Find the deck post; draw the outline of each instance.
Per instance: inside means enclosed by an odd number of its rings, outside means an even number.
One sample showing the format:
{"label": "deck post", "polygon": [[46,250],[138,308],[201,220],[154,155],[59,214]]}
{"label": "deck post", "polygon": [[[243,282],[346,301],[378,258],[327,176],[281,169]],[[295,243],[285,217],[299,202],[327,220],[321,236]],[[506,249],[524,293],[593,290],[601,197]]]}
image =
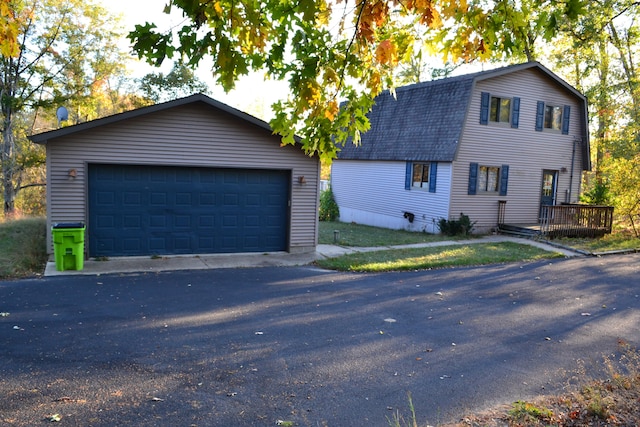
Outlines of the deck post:
{"label": "deck post", "polygon": [[498,216],[497,223],[498,227],[499,227],[505,223],[506,205],[507,201],[505,200],[499,200],[498,203]]}

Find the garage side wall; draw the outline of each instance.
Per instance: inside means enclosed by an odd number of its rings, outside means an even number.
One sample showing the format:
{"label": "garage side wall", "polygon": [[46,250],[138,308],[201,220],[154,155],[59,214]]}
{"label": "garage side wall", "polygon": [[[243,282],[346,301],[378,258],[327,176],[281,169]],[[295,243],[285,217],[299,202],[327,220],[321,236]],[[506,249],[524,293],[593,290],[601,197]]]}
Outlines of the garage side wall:
{"label": "garage side wall", "polygon": [[[87,222],[87,192],[88,186],[87,165],[91,163],[178,166],[286,170],[291,172],[289,251],[295,253],[314,251],[317,244],[318,232],[317,214],[320,167],[318,159],[304,154],[299,148],[291,146],[281,147],[279,137],[262,128],[205,104],[193,103],[97,127],[53,140],[47,141],[47,167],[48,252],[53,253],[50,232],[52,224],[63,222]],[[304,177],[304,183],[300,183],[300,177]]]}

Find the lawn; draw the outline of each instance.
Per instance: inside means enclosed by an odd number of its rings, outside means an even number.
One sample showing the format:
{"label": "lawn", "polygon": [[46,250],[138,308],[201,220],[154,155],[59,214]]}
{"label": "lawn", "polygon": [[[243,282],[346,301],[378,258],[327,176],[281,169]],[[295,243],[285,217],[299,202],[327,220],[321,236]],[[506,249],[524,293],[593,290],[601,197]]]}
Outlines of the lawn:
{"label": "lawn", "polygon": [[42,218],[26,218],[18,220],[0,222],[0,279],[28,277],[42,274],[47,261],[46,246],[46,220]]}
{"label": "lawn", "polygon": [[346,271],[375,272],[409,270],[480,265],[521,261],[530,261],[542,259],[563,257],[561,253],[547,251],[528,245],[508,242],[500,243],[478,243],[470,245],[456,245],[432,247],[362,252],[355,253],[335,258],[331,258],[317,261],[318,265],[325,268]]}
{"label": "lawn", "polygon": [[597,253],[613,251],[640,250],[640,238],[636,238],[632,233],[625,231],[621,231],[606,235],[600,238],[593,239],[585,238],[565,238],[557,239],[556,242],[561,244],[593,253]]}
{"label": "lawn", "polygon": [[[327,222],[321,221],[319,229],[319,244],[335,244],[343,246],[362,247],[370,247],[424,243],[449,240],[456,240],[473,238],[475,236],[463,236],[453,237],[441,235],[437,235],[420,232],[412,232],[401,230],[393,230],[368,226],[359,224],[335,222]],[[334,237],[338,237],[337,242]]]}

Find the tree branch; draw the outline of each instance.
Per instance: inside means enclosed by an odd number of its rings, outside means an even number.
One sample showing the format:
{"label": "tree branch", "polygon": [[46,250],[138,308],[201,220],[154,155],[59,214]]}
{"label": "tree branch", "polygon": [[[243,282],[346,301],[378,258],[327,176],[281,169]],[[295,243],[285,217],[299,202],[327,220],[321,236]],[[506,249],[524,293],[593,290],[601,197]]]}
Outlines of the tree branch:
{"label": "tree branch", "polygon": [[18,190],[22,190],[27,188],[36,187],[46,187],[46,183],[34,183],[32,184],[28,184],[17,188]]}

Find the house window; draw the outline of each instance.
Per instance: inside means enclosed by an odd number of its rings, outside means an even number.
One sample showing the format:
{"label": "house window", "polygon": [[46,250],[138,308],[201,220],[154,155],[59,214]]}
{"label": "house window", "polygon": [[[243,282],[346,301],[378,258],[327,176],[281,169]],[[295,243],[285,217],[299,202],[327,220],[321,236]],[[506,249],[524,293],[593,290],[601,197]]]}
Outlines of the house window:
{"label": "house window", "polygon": [[541,101],[537,102],[536,119],[536,131],[542,131],[546,129],[558,131],[565,135],[569,134],[571,106],[567,105],[562,106],[548,105]]}
{"label": "house window", "polygon": [[478,188],[477,188],[479,192],[498,192],[498,187],[500,171],[500,167],[486,166],[479,166],[478,173]]}
{"label": "house window", "polygon": [[437,169],[438,162],[420,163],[416,163],[409,161],[406,163],[405,190],[411,190],[412,188],[421,189],[428,189],[429,192],[436,193]]}
{"label": "house window", "polygon": [[501,167],[493,166],[482,166],[477,163],[470,163],[469,168],[469,172],[468,195],[475,195],[481,193],[497,193],[501,196],[507,196],[509,174],[509,165],[502,165]]}
{"label": "house window", "polygon": [[544,128],[556,130],[560,131],[562,127],[562,107],[546,105],[545,108],[544,124]]}
{"label": "house window", "polygon": [[508,123],[510,122],[511,104],[511,98],[502,98],[491,96],[490,107],[490,113],[489,120],[493,122],[499,122]]}
{"label": "house window", "polygon": [[510,124],[512,128],[518,128],[519,124],[519,120],[520,98],[516,97],[510,97],[512,98],[493,96],[487,92],[481,92],[480,124],[487,125],[490,123],[499,123]]}
{"label": "house window", "polygon": [[429,164],[423,163],[413,163],[412,187],[417,188],[428,188],[429,184]]}

